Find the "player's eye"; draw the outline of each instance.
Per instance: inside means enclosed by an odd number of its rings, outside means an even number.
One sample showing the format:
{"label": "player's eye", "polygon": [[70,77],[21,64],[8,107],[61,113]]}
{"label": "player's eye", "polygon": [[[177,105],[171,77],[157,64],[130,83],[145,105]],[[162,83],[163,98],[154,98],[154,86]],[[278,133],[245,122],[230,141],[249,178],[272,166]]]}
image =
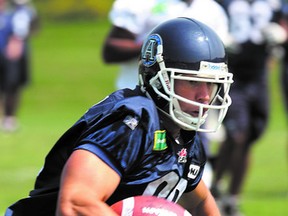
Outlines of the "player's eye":
{"label": "player's eye", "polygon": [[200,82],[194,81],[189,81],[189,84],[192,86],[196,86],[200,85]]}

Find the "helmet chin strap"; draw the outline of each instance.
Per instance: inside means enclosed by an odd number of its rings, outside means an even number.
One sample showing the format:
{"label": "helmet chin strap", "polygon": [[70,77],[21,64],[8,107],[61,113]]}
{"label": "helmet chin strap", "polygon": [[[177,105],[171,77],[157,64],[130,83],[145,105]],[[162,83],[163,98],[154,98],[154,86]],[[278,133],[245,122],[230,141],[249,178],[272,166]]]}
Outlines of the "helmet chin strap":
{"label": "helmet chin strap", "polygon": [[169,110],[171,117],[172,115],[173,120],[177,122],[182,129],[187,130],[197,130],[201,127],[200,126],[204,124],[206,119],[208,115],[208,112],[204,113],[203,114],[203,110],[200,106],[198,117],[194,117],[191,115],[187,113],[183,112],[181,108],[178,100],[174,98],[173,101],[174,102],[170,104],[170,108]]}

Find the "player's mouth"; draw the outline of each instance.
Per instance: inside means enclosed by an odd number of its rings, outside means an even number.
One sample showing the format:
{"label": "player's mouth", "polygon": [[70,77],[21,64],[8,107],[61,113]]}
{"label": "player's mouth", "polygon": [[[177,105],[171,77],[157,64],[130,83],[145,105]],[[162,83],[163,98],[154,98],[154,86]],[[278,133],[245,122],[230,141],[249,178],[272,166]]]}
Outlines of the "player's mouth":
{"label": "player's mouth", "polygon": [[[188,113],[190,115],[194,117],[198,117],[200,112],[198,111],[200,110],[197,110],[193,111],[185,112]],[[205,107],[203,110],[202,116],[208,111],[207,107],[206,109]]]}

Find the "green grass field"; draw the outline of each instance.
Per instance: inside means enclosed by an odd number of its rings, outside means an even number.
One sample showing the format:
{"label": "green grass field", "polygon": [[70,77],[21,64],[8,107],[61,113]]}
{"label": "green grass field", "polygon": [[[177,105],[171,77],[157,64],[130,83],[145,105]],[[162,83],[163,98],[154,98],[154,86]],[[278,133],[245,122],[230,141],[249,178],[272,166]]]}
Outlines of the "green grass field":
{"label": "green grass field", "polygon": [[[69,127],[92,105],[114,90],[114,84],[117,74],[117,66],[108,66],[103,63],[100,57],[103,40],[109,28],[107,21],[102,21],[67,23],[43,23],[41,31],[32,39],[32,66],[33,70],[31,84],[24,90],[19,115],[21,127],[17,133],[9,134],[0,133],[0,215],[4,213],[6,207],[20,198],[26,197],[33,186],[35,177],[43,164],[45,155],[63,132]],[[242,209],[246,216],[279,216],[288,215],[288,164],[286,116],[281,101],[281,96],[278,82],[277,64],[271,76],[271,119],[266,133],[253,148],[251,166],[243,192]]]}

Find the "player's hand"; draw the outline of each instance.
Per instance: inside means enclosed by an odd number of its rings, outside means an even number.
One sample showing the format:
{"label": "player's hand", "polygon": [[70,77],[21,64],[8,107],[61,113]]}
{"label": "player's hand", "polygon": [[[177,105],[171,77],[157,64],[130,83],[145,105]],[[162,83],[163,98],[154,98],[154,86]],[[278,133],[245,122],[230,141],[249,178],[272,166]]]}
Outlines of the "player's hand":
{"label": "player's hand", "polygon": [[20,39],[15,37],[11,37],[8,42],[8,44],[6,48],[6,56],[9,60],[14,61],[18,60],[21,56],[23,54],[24,42],[24,41]]}

